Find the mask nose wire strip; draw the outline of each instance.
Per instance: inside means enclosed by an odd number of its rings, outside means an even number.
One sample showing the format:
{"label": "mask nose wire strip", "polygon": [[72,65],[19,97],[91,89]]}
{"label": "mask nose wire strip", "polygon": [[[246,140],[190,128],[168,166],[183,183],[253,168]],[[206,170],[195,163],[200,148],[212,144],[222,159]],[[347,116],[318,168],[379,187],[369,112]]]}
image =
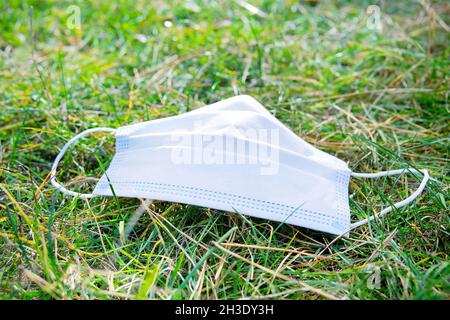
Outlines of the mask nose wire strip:
{"label": "mask nose wire strip", "polygon": [[422,180],[418,188],[409,196],[403,200],[396,203],[391,206],[384,209],[378,213],[370,217],[357,222],[351,224],[351,229],[355,228],[368,223],[377,217],[381,217],[390,212],[395,208],[397,209],[402,207],[410,203],[416,199],[423,191],[430,177],[429,176],[428,171],[424,169],[420,170],[409,168],[406,169],[392,170],[388,171],[384,171],[376,173],[358,173],[352,172],[350,176],[357,178],[376,178],[386,176],[396,175],[400,175],[406,173],[423,174]]}
{"label": "mask nose wire strip", "polygon": [[110,132],[115,133],[116,129],[105,127],[101,127],[95,128],[88,129],[78,134],[70,139],[62,148],[57,156],[54,161],[51,169],[50,180],[51,184],[58,190],[62,192],[63,194],[81,198],[81,199],[85,199],[94,197],[94,194],[85,194],[72,191],[69,190],[56,181],[57,168],[60,161],[70,146],[79,140],[83,137],[92,133],[101,132]]}

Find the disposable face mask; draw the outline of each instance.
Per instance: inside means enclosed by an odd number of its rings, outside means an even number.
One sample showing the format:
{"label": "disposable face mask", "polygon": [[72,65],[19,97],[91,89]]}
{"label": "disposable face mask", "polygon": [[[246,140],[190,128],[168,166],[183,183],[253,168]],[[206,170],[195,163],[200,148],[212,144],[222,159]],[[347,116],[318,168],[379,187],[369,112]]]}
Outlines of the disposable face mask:
{"label": "disposable face mask", "polygon": [[[281,222],[338,235],[348,234],[350,230],[411,202],[423,191],[429,178],[427,170],[404,169],[374,173],[355,173],[350,170],[345,162],[314,147],[298,137],[272,115],[254,99],[248,96],[238,96],[177,116],[135,124],[114,129],[108,128],[95,128],[84,131],[67,142],[54,162],[51,174],[51,184],[65,194],[85,199],[97,196],[112,196],[142,198],[175,202],[201,206]],[[87,134],[101,131],[114,132],[116,140],[116,152],[108,168],[97,184],[92,194],[82,194],[68,190],[56,181],[56,171],[59,162],[69,146]],[[386,208],[377,214],[355,223],[351,223],[348,195],[349,178],[373,178],[411,173],[423,177],[418,189],[407,198]]]}

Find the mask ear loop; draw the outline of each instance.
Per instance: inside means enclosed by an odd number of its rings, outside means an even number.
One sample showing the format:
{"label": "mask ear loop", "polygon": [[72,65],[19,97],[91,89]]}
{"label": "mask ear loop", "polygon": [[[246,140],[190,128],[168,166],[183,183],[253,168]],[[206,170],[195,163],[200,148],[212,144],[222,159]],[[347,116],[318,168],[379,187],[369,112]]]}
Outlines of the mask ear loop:
{"label": "mask ear loop", "polygon": [[423,191],[430,177],[427,170],[418,170],[410,168],[405,169],[393,170],[388,171],[384,171],[376,173],[358,173],[352,172],[350,176],[357,178],[376,178],[386,176],[396,175],[400,175],[406,173],[419,174],[423,174],[423,178],[418,188],[409,196],[403,200],[396,203],[384,209],[378,213],[370,217],[351,224],[350,230],[365,224],[373,220],[377,217],[381,217],[390,212],[395,208],[396,209],[400,208],[410,203],[416,199]]}
{"label": "mask ear loop", "polygon": [[97,132],[111,132],[115,133],[116,129],[103,127],[88,129],[78,134],[69,140],[63,147],[55,159],[52,166],[50,176],[50,181],[53,186],[58,190],[62,192],[63,194],[81,198],[82,199],[86,199],[96,197],[92,194],[87,194],[71,191],[66,188],[56,181],[57,168],[60,161],[70,146],[79,140],[83,137],[89,134]]}

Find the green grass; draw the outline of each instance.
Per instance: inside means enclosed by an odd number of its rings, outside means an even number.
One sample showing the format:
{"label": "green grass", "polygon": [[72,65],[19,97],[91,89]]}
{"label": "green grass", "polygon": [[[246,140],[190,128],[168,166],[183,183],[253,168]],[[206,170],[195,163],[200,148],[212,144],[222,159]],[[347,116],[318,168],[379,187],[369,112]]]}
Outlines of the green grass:
{"label": "green grass", "polygon": [[[449,234],[449,47],[449,6],[447,2],[378,1],[250,1],[267,15],[254,15],[234,1],[178,1],[170,5],[161,1],[5,1],[0,2],[0,141],[2,148],[0,169],[0,297],[7,299],[114,299],[118,298],[195,299],[283,298],[288,299],[448,299],[450,295]],[[163,202],[150,203],[125,243],[120,241],[122,227],[139,207],[141,199],[97,198],[88,201],[65,198],[51,187],[47,180],[51,164],[64,142],[76,133],[95,126],[113,127],[175,115],[241,93],[252,95],[302,138],[317,147],[348,162],[352,171],[369,172],[413,166],[428,169],[434,179],[414,203],[353,232],[350,237],[333,242],[333,236],[292,226],[199,207]],[[59,178],[78,190],[90,191],[95,183],[85,177],[99,177],[114,153],[114,139],[98,134],[77,145],[62,161]],[[372,180],[352,180],[350,185],[352,220],[359,220],[410,194],[420,182],[413,175]],[[366,28],[366,7],[372,4],[381,5],[383,32]],[[81,30],[67,28],[67,8],[73,4],[80,6]],[[32,20],[32,39],[30,35],[30,5]],[[372,285],[379,274],[379,285]]]}

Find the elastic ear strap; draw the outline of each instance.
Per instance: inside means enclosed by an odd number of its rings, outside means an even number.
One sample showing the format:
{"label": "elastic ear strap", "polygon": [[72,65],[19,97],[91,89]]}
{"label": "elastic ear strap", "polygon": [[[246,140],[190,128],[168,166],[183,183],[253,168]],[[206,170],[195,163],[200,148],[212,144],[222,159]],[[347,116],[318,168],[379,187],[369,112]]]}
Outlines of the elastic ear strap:
{"label": "elastic ear strap", "polygon": [[410,168],[406,168],[408,169],[403,169],[387,171],[384,171],[376,173],[358,173],[352,172],[351,175],[356,178],[376,178],[385,176],[396,175],[400,175],[406,173],[423,174],[422,180],[418,188],[409,196],[403,200],[396,203],[391,206],[384,209],[378,213],[370,217],[357,222],[351,224],[351,229],[355,228],[368,223],[377,217],[380,217],[390,212],[395,208],[397,209],[402,207],[408,204],[417,198],[423,191],[430,177],[427,170],[418,170]]}
{"label": "elastic ear strap", "polygon": [[83,137],[89,134],[97,132],[115,132],[116,129],[104,127],[97,128],[88,129],[78,134],[69,140],[63,147],[55,159],[53,163],[50,175],[50,181],[53,186],[58,190],[62,192],[63,194],[81,198],[81,199],[85,199],[94,197],[94,194],[85,194],[72,191],[69,190],[56,181],[57,168],[60,161],[70,146],[79,140]]}

